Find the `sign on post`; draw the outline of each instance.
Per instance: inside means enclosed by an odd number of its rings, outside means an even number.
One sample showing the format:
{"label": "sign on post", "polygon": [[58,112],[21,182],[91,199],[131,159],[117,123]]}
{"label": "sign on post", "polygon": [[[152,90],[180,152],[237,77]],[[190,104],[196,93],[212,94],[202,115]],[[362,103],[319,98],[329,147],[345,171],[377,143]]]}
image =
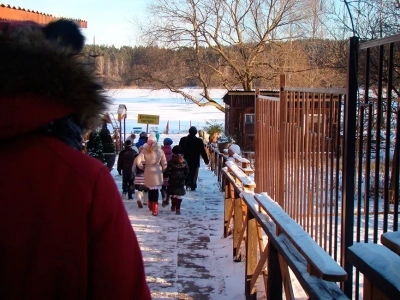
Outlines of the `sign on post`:
{"label": "sign on post", "polygon": [[118,116],[118,121],[122,121],[121,120],[126,118],[127,116],[127,108],[124,104],[120,104],[118,108],[118,112],[117,110]]}
{"label": "sign on post", "polygon": [[142,114],[138,114],[138,123],[146,124],[150,124],[159,125],[159,115],[152,115]]}

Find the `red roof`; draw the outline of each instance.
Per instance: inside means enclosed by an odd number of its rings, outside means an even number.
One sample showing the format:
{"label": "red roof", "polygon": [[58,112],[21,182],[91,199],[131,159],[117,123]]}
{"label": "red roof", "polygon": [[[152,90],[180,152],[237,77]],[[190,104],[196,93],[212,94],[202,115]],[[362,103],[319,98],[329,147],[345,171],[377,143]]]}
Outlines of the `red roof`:
{"label": "red roof", "polygon": [[77,23],[80,28],[87,28],[87,21],[79,19],[75,19],[63,17],[57,17],[53,15],[44,13],[37,11],[22,8],[5,4],[0,4],[0,20],[16,20],[23,21],[28,20],[36,22],[40,24],[47,24],[50,22],[61,18],[71,20]]}

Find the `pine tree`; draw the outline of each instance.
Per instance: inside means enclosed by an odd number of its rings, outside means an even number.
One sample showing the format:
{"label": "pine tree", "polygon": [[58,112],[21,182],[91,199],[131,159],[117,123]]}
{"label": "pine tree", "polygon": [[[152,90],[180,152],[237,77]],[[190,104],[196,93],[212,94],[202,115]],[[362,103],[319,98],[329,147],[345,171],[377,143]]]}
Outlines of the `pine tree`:
{"label": "pine tree", "polygon": [[87,154],[93,157],[98,159],[103,163],[105,162],[103,152],[103,148],[102,141],[101,141],[99,133],[96,131],[92,131],[89,136],[89,139],[87,145]]}
{"label": "pine tree", "polygon": [[115,152],[115,146],[109,130],[107,127],[107,123],[103,123],[102,128],[100,131],[100,137],[103,147],[103,153],[105,153],[110,154],[110,153],[114,154]]}
{"label": "pine tree", "polygon": [[100,131],[100,138],[102,142],[104,159],[107,164],[108,169],[111,171],[114,165],[116,158],[116,151],[114,143],[109,130],[108,130],[106,121],[104,122]]}

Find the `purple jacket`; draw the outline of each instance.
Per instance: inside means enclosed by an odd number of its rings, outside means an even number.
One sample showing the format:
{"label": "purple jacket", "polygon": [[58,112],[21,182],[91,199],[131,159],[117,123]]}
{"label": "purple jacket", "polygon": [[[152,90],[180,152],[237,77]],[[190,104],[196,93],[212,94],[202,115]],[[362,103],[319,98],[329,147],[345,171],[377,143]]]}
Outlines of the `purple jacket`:
{"label": "purple jacket", "polygon": [[172,149],[171,145],[163,145],[162,148],[163,152],[164,151],[166,158],[167,162],[172,159]]}

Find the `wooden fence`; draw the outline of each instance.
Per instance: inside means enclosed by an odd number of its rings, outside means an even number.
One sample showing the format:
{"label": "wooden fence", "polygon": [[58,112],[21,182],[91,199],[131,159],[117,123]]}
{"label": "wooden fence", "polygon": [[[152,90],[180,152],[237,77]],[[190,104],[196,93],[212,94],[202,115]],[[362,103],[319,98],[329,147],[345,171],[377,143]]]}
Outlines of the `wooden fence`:
{"label": "wooden fence", "polygon": [[[282,299],[283,295],[288,299],[295,299],[292,286],[289,269],[290,268],[310,299],[348,299],[336,283],[346,281],[347,274],[333,258],[327,253],[266,193],[254,193],[256,185],[252,178],[252,170],[249,166],[251,161],[236,155],[235,162],[229,161],[223,153],[219,153],[218,148],[210,145],[208,149],[209,153],[211,170],[215,172],[224,193],[224,238],[233,234],[233,260],[237,262],[245,261],[245,267],[244,282],[246,299],[257,299],[257,283],[261,279],[268,299]],[[265,243],[264,237],[268,237]]]}

